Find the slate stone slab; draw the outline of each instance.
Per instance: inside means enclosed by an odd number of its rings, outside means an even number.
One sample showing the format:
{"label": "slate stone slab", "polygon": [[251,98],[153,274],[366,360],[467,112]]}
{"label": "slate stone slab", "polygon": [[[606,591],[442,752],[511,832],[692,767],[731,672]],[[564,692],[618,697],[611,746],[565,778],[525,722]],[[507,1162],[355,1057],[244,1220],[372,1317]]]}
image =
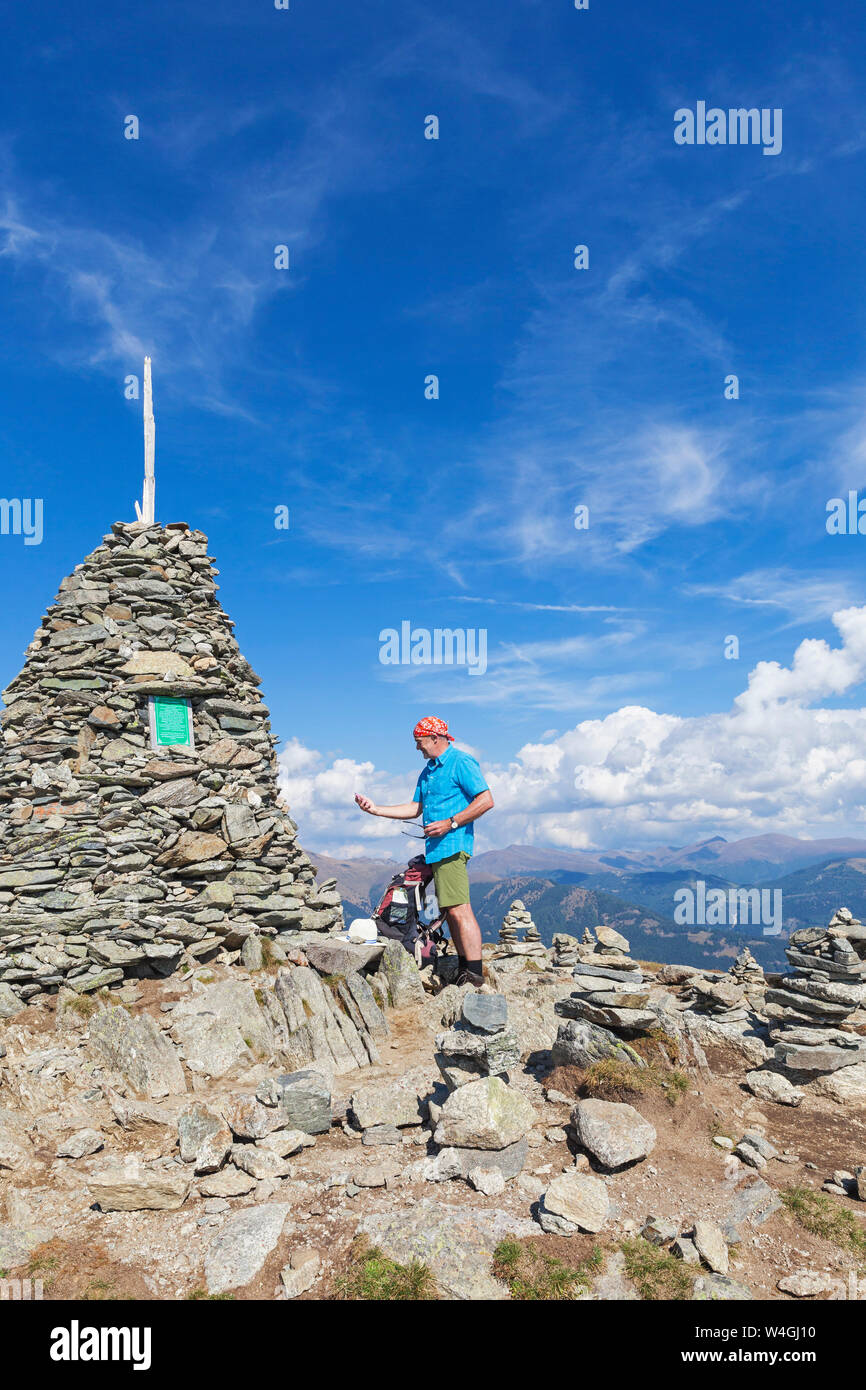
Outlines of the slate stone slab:
{"label": "slate stone slab", "polygon": [[462,1014],[464,1021],[486,1033],[497,1033],[506,1027],[508,1019],[507,999],[502,994],[484,994],[473,992],[466,995],[463,1001]]}

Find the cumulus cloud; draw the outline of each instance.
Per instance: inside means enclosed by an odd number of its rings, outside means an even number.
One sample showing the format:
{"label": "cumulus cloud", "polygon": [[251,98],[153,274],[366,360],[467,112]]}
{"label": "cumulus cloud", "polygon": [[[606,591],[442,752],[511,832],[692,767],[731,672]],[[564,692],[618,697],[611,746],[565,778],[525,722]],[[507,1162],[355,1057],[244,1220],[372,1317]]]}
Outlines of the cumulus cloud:
{"label": "cumulus cloud", "polygon": [[[477,850],[518,842],[566,848],[619,847],[690,841],[716,832],[732,838],[768,832],[799,834],[860,831],[866,810],[866,708],[825,707],[824,700],[853,694],[866,678],[866,606],[843,609],[832,616],[842,645],[808,638],[797,646],[790,667],[762,661],[749,674],[747,686],[728,711],[691,717],[663,714],[641,706],[623,706],[603,718],[583,721],[561,735],[524,745],[508,765],[484,764],[497,809],[478,826]],[[347,843],[370,845],[369,853],[404,853],[407,843],[388,821],[358,817],[350,802],[359,788],[383,804],[406,800],[415,781],[412,773],[396,777],[344,757],[328,762],[293,745],[281,757],[284,790],[311,847],[345,855]]]}

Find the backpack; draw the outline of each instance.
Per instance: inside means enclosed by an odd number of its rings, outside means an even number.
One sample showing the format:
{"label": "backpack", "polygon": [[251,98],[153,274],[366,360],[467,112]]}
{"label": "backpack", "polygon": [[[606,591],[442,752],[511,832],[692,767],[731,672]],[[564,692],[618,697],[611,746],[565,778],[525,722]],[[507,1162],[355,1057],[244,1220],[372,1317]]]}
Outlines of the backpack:
{"label": "backpack", "polygon": [[421,854],[412,858],[405,869],[394,875],[387,887],[373,915],[380,936],[400,941],[409,954],[413,955],[419,968],[436,960],[441,950],[444,955],[447,950],[447,940],[440,929],[444,914],[431,924],[421,922],[421,913],[425,910],[427,889],[433,878],[433,871]]}

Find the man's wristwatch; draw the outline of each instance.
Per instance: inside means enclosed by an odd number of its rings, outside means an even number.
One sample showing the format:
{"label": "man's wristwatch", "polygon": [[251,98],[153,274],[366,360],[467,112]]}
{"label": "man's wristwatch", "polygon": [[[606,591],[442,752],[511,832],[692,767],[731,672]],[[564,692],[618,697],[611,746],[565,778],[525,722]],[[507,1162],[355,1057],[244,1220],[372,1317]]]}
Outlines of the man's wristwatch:
{"label": "man's wristwatch", "polygon": [[450,827],[451,831],[455,831],[458,827],[459,829],[458,823],[453,816],[450,821]]}

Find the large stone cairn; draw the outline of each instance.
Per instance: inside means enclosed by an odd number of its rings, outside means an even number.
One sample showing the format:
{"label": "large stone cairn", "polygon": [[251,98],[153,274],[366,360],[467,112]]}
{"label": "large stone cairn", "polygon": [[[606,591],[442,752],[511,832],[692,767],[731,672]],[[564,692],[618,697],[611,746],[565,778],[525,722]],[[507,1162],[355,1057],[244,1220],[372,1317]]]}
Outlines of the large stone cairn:
{"label": "large stone cairn", "polygon": [[521,1092],[508,1083],[508,1075],[520,1062],[520,1046],[516,1036],[508,1027],[507,1002],[502,994],[469,993],[465,996],[458,1024],[436,1037],[436,1061],[449,1092],[448,1099],[436,1110],[434,1140],[442,1148],[435,1161],[439,1176],[465,1176],[478,1183],[487,1185],[490,1175],[501,1174],[503,1180],[518,1176],[527,1157],[527,1135],[534,1119],[532,1107]]}
{"label": "large stone cairn", "polygon": [[576,988],[569,998],[555,1003],[555,1012],[565,1018],[579,1020],[611,1029],[626,1036],[644,1033],[657,1026],[659,1021],[657,1015],[646,1007],[650,995],[639,966],[629,957],[629,941],[611,928],[599,925],[596,929],[597,942],[592,951],[583,946],[573,973]]}
{"label": "large stone cairn", "polygon": [[[252,933],[282,937],[341,926],[342,911],[334,880],[316,885],[314,868],[296,841],[296,827],[278,793],[274,743],[257,676],[243,656],[219,602],[205,534],[182,525],[119,524],[65,581],[26,652],[26,665],[5,691],[0,769],[0,983],[22,1000],[65,984],[82,993],[121,981],[124,975],[168,974],[186,958],[201,959],[223,948],[232,956]],[[195,748],[149,748],[148,701],[150,694],[191,699]]]}
{"label": "large stone cairn", "polygon": [[775,1064],[790,1072],[828,1073],[866,1060],[866,1040],[851,1030],[865,1021],[863,1007],[866,1000],[866,928],[844,907],[835,914],[827,928],[806,928],[792,934],[786,954],[794,972],[783,976],[779,986],[767,990],[765,1011],[770,1022],[770,1037],[774,1043]]}

